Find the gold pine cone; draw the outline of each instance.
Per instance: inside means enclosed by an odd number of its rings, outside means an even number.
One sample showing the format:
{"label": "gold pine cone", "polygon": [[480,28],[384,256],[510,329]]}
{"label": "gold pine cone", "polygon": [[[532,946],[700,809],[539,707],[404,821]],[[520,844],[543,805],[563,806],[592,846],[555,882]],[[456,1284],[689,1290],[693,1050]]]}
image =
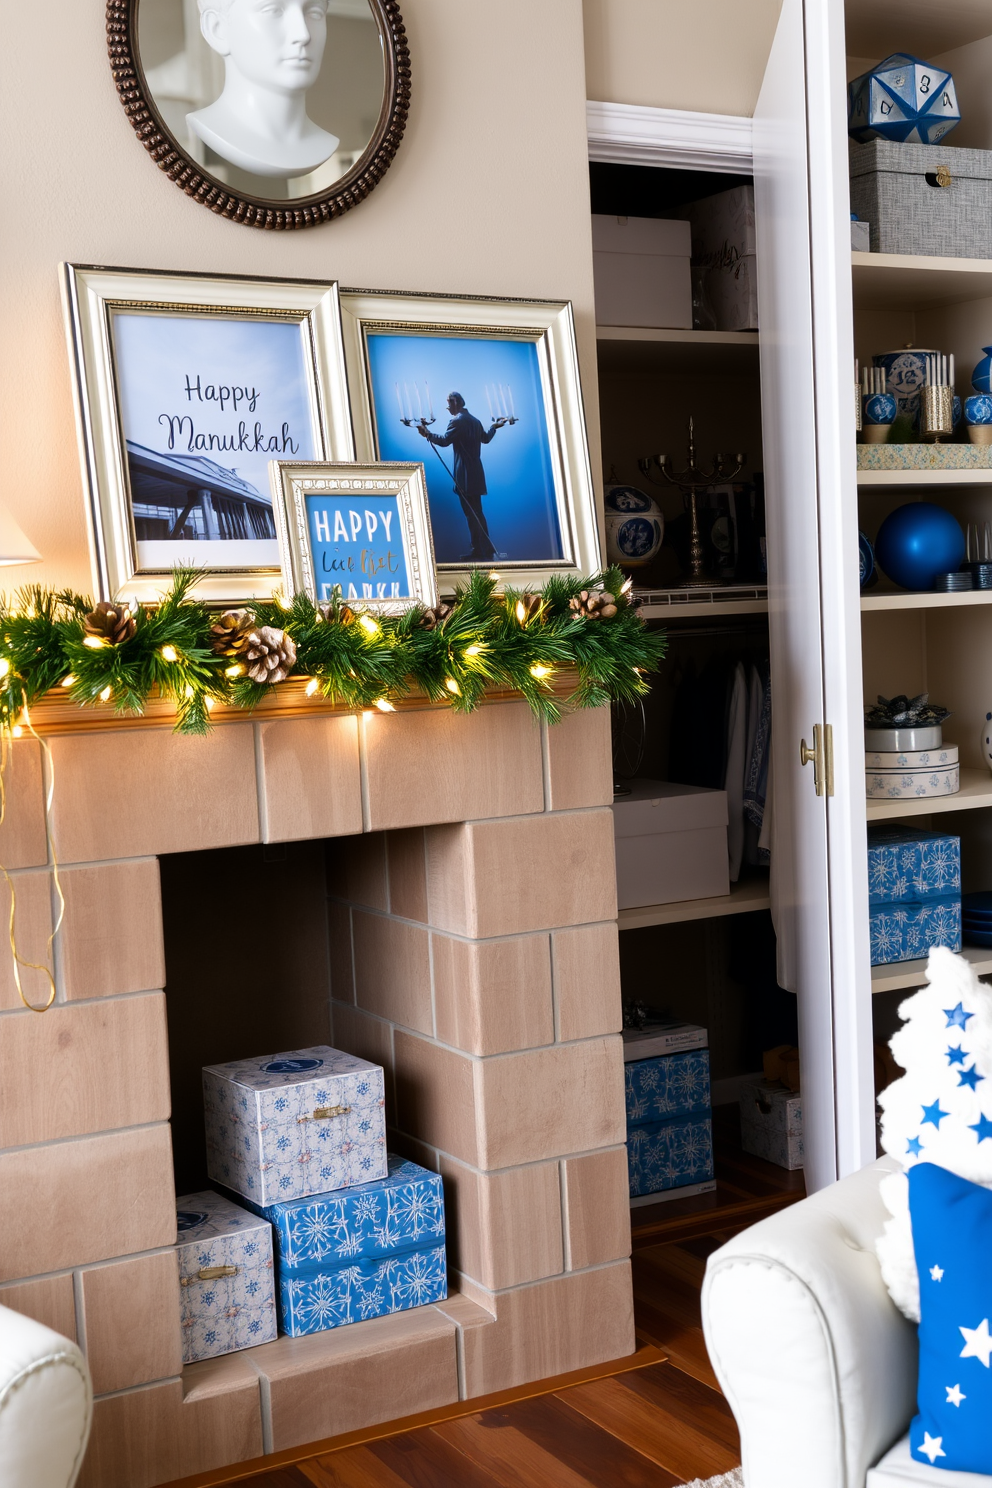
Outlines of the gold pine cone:
{"label": "gold pine cone", "polygon": [[269,626],[262,626],[248,635],[241,657],[246,667],[247,674],[253,681],[263,684],[274,684],[285,680],[295,663],[297,654],[295,642],[283,630]]}
{"label": "gold pine cone", "polygon": [[444,601],[439,601],[438,606],[431,608],[426,608],[418,623],[420,627],[430,631],[441,628],[453,612],[454,606]]}
{"label": "gold pine cone", "polygon": [[255,625],[255,617],[251,611],[246,609],[235,609],[223,612],[211,627],[210,631],[212,647],[215,654],[231,657],[240,657],[246,648],[249,637]]}
{"label": "gold pine cone", "polygon": [[112,645],[119,645],[131,639],[136,630],[136,621],[129,609],[124,606],[104,601],[98,603],[93,611],[84,616],[83,626],[86,635],[99,638]]}
{"label": "gold pine cone", "polygon": [[615,596],[607,591],[593,591],[583,590],[569,601],[571,611],[576,615],[591,619],[601,620],[612,618],[617,612]]}

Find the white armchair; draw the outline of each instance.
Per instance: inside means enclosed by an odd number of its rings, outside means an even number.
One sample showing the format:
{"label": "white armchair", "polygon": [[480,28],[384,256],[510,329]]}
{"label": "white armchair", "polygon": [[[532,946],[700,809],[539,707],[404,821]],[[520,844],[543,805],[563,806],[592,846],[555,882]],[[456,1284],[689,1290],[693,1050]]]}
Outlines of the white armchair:
{"label": "white armchair", "polygon": [[710,1256],[702,1294],[703,1326],[712,1364],[740,1429],[745,1488],[939,1488],[992,1488],[992,1477],[946,1471],[911,1459],[906,1431],[916,1408],[917,1331],[893,1305],[883,1281],[873,1245],[888,1216],[879,1194],[880,1179],[899,1166],[885,1157],[860,1172],[748,1229]]}
{"label": "white armchair", "polygon": [[71,1488],[76,1482],[89,1436],[92,1408],[90,1377],[82,1353],[74,1343],[29,1318],[0,1306],[0,1483],[5,1488]]}

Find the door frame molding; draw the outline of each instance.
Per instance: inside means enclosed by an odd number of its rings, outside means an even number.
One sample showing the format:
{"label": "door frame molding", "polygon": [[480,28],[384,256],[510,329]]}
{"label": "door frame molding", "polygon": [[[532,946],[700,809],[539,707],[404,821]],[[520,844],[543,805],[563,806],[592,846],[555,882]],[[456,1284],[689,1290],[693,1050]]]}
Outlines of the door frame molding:
{"label": "door frame molding", "polygon": [[747,117],[605,102],[586,101],[589,160],[608,163],[701,170],[722,173],[749,174],[752,167],[752,120]]}

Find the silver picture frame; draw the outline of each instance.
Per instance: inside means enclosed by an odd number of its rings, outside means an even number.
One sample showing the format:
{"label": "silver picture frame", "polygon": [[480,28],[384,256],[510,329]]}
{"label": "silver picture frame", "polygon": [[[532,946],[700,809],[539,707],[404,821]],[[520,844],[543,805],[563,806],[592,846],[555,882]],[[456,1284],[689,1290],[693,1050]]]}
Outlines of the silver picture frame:
{"label": "silver picture frame", "polygon": [[[416,603],[433,608],[439,600],[423,464],[414,462],[305,462],[271,461],[269,470],[282,562],[284,595],[305,594],[316,604],[332,602],[336,597],[348,604],[382,614],[400,614]],[[405,583],[393,576],[405,575]]]}

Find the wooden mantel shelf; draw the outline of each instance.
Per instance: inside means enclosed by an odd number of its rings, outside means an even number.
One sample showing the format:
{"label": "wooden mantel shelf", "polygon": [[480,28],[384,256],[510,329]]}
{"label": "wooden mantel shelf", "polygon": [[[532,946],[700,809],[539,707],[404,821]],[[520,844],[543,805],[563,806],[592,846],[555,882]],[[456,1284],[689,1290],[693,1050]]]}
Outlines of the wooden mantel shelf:
{"label": "wooden mantel shelf", "polygon": [[[30,707],[31,724],[38,734],[45,736],[155,728],[175,728],[176,708],[170,698],[152,697],[142,715],[116,713],[111,703],[80,707],[56,687]],[[250,711],[218,703],[210,714],[211,724],[251,723],[354,713],[360,711],[346,704],[305,695],[308,678],[292,678],[280,684]],[[404,697],[391,699],[397,712],[449,709],[447,701],[433,702],[421,691],[413,690]],[[567,699],[575,690],[577,676],[572,668],[564,669],[550,689],[556,698]],[[517,690],[487,689],[482,705],[522,701],[522,695]]]}

